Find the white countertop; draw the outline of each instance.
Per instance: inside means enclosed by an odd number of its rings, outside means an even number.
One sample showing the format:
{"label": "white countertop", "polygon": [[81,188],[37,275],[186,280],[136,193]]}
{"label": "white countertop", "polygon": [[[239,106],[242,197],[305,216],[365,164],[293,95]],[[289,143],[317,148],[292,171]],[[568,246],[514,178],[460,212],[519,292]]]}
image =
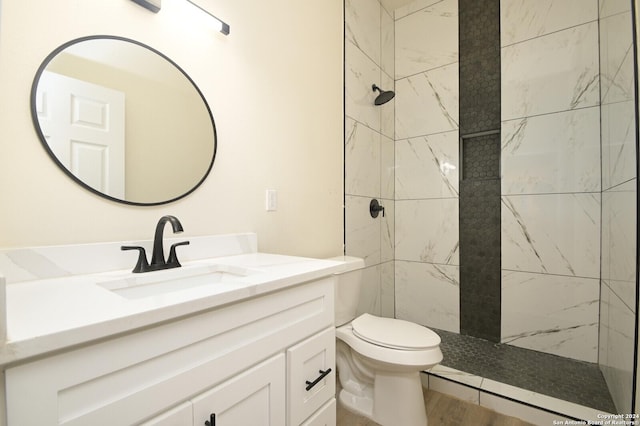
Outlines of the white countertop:
{"label": "white countertop", "polygon": [[13,283],[6,286],[7,341],[0,349],[0,365],[14,363],[43,354],[126,332],[157,323],[232,303],[330,275],[342,269],[343,264],[337,261],[258,253],[249,253],[183,262],[184,271],[206,264],[221,264],[252,269],[252,274],[243,277],[237,282],[206,284],[136,299],[129,299],[104,288],[99,283],[122,277],[136,275],[163,274],[166,270],[132,275],[130,269],[105,273],[95,273],[33,280]]}

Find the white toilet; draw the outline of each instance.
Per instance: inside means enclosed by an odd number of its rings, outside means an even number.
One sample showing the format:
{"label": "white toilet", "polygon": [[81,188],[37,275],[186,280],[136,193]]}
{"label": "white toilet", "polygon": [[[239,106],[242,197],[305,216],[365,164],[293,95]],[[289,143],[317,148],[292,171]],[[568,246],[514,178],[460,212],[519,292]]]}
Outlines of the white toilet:
{"label": "white toilet", "polygon": [[407,321],[363,314],[355,318],[362,281],[363,259],[352,257],[338,257],[331,260],[345,261],[345,269],[337,275],[335,294],[336,338],[336,362],[341,388],[338,401],[347,409],[364,416],[384,426],[427,426],[427,420],[424,403],[420,372],[439,363],[443,357],[439,346],[441,338],[430,329]]}

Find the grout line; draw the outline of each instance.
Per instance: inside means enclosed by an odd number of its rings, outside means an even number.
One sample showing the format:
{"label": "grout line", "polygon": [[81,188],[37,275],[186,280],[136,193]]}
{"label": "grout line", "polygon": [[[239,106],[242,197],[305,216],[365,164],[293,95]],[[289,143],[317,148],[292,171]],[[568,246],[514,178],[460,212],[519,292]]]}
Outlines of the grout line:
{"label": "grout line", "polygon": [[520,40],[503,45],[500,46],[501,49],[518,45],[519,44],[528,42],[542,38],[552,35],[556,35],[563,32],[568,30],[572,30],[580,27],[595,23],[598,23],[599,19],[597,17],[594,19],[573,25],[568,27],[562,28],[546,33],[532,37]]}

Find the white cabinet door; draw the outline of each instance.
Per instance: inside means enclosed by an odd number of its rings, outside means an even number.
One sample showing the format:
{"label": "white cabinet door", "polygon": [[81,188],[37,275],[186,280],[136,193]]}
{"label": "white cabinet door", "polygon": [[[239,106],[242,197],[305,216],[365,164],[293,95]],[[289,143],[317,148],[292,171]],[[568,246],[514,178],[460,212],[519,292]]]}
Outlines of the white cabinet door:
{"label": "white cabinet door", "polygon": [[148,421],[141,424],[140,426],[184,426],[193,424],[193,411],[191,402],[186,402]]}
{"label": "white cabinet door", "polygon": [[193,417],[195,426],[203,426],[208,422],[213,426],[281,426],[285,424],[285,359],[284,354],[280,354],[223,383],[193,399]]}
{"label": "white cabinet door", "polygon": [[288,426],[296,426],[300,424],[328,401],[335,396],[335,328],[331,327],[301,342],[287,350],[287,366]]}

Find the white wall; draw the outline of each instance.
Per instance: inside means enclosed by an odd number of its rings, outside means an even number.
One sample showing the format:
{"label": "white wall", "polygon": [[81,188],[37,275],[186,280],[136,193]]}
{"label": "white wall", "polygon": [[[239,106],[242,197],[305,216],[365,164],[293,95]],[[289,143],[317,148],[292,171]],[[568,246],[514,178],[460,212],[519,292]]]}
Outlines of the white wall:
{"label": "white wall", "polygon": [[[342,143],[343,137],[343,9],[341,0],[279,0],[265,1],[201,0],[201,4],[230,24],[232,33],[226,37],[212,29],[206,16],[183,0],[163,0],[161,13],[154,14],[128,0],[58,0],[2,0],[0,7],[0,213],[0,247],[12,247],[150,238],[157,218],[165,214],[174,214],[182,221],[186,236],[249,231],[258,232],[261,251],[321,257],[342,253],[343,223]],[[205,94],[216,121],[219,143],[216,161],[210,176],[198,190],[183,200],[159,207],[135,207],[107,201],[74,184],[50,159],[41,145],[32,126],[29,105],[29,92],[36,69],[50,51],[72,38],[97,34],[112,34],[136,39],[161,51],[183,67]],[[278,212],[264,211],[264,191],[268,188],[278,190]]]}

